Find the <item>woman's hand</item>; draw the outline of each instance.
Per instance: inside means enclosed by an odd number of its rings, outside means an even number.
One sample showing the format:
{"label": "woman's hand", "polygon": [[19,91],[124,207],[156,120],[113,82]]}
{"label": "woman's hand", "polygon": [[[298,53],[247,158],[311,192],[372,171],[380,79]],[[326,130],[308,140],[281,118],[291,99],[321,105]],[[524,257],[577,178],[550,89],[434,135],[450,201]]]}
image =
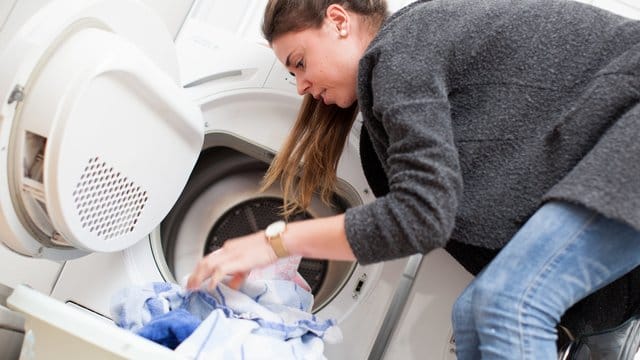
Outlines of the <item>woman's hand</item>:
{"label": "woman's hand", "polygon": [[[233,288],[238,288],[252,269],[269,265],[278,259],[273,249],[267,240],[264,232],[258,232],[249,235],[225,241],[223,247],[209,254],[200,261],[189,278],[187,284],[187,288],[193,290],[198,289],[203,281],[210,278],[209,288],[212,289],[228,274],[232,275],[231,280],[226,284]],[[289,223],[283,237],[283,243],[289,254],[308,258],[349,261],[356,260],[346,237],[344,219],[344,214],[334,216],[294,222]]]}
{"label": "woman's hand", "polygon": [[214,289],[219,282],[228,274],[233,275],[228,285],[233,288],[238,288],[242,283],[252,268],[262,267],[273,263],[278,259],[274,251],[268,242],[263,232],[258,232],[249,235],[225,241],[222,247],[203,258],[199,262],[189,278],[187,284],[187,288],[191,290],[198,289],[203,281],[210,278],[209,289]]}

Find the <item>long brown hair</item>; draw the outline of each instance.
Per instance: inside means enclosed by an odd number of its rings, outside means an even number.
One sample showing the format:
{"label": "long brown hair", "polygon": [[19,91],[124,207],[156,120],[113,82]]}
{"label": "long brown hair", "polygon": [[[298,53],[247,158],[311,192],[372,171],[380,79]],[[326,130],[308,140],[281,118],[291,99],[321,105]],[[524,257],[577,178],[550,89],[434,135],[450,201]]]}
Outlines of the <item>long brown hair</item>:
{"label": "long brown hair", "polygon": [[[263,180],[263,190],[281,179],[284,202],[284,215],[288,216],[308,206],[315,191],[319,192],[321,199],[326,203],[330,203],[337,179],[336,175],[338,162],[357,113],[357,103],[346,109],[333,105],[327,105],[308,94],[304,97],[297,119],[282,148],[274,159]],[[262,28],[264,37],[270,44],[278,37],[286,33],[312,28],[319,28],[324,20],[326,9],[332,4],[340,4],[346,9],[361,15],[372,29],[378,29],[388,14],[385,0],[353,0],[349,1],[331,0],[269,0],[265,10]]]}

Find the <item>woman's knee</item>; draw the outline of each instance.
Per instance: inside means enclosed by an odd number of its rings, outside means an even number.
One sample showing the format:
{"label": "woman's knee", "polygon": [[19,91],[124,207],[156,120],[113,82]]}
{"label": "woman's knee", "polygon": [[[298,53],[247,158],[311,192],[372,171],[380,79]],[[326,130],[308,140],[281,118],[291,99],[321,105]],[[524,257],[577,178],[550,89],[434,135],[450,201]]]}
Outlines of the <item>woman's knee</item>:
{"label": "woman's knee", "polygon": [[556,308],[537,293],[531,293],[531,288],[518,283],[515,279],[510,280],[491,278],[483,278],[474,287],[473,296],[471,300],[471,313],[478,328],[487,327],[503,326],[513,329],[537,328],[552,331],[555,327],[563,311]]}
{"label": "woman's knee", "polygon": [[515,284],[515,280],[505,276],[484,276],[476,280],[470,303],[470,312],[477,321],[488,320],[491,318],[499,318],[508,317],[521,311],[522,301],[523,295],[521,289]]}
{"label": "woman's knee", "polygon": [[454,331],[469,327],[479,330],[484,327],[492,327],[492,324],[499,324],[508,321],[516,321],[518,319],[513,316],[521,311],[520,307],[519,294],[513,293],[513,288],[509,285],[512,281],[491,276],[480,276],[473,281],[463,292],[457,299],[453,305],[452,316]]}
{"label": "woman's knee", "polygon": [[454,329],[459,328],[463,319],[466,319],[471,316],[472,310],[472,305],[473,284],[471,284],[460,294],[456,300],[453,305],[452,312],[452,317],[453,325]]}

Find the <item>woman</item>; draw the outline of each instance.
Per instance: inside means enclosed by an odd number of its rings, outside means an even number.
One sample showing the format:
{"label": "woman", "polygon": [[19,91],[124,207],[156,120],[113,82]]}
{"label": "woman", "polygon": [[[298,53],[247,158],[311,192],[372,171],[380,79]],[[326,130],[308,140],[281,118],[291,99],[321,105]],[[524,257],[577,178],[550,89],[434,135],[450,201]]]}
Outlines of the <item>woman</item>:
{"label": "woman", "polygon": [[246,272],[289,254],[336,260],[356,260],[364,264],[393,259],[454,244],[451,249],[502,249],[499,253],[465,290],[454,305],[453,322],[458,359],[495,358],[549,359],[556,358],[556,326],[562,314],[574,303],[640,265],[640,66],[640,23],[589,6],[567,1],[441,0],[414,3],[387,18],[384,1],[269,0],[264,17],[263,32],[278,58],[296,78],[299,93],[306,95],[297,123],[266,176],[266,185],[282,178],[287,212],[306,206],[314,189],[327,198],[334,186],[337,162],[357,110],[363,115],[363,141],[361,150],[365,173],[378,198],[372,203],[349,209],[344,215],[274,226],[265,233],[256,233],[226,242],[222,249],[202,259],[187,284],[192,289],[209,277],[213,286],[226,274],[232,274],[236,286]]}

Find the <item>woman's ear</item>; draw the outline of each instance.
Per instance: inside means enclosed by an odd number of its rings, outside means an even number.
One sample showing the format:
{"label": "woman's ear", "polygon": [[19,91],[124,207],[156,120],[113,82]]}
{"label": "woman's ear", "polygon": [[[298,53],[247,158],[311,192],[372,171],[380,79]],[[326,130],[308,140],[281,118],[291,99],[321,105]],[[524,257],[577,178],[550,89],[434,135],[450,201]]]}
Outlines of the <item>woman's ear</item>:
{"label": "woman's ear", "polygon": [[332,27],[337,32],[338,36],[343,38],[349,35],[349,25],[350,19],[349,14],[346,9],[342,6],[338,4],[332,4],[327,8],[326,13],[326,19],[331,23]]}

